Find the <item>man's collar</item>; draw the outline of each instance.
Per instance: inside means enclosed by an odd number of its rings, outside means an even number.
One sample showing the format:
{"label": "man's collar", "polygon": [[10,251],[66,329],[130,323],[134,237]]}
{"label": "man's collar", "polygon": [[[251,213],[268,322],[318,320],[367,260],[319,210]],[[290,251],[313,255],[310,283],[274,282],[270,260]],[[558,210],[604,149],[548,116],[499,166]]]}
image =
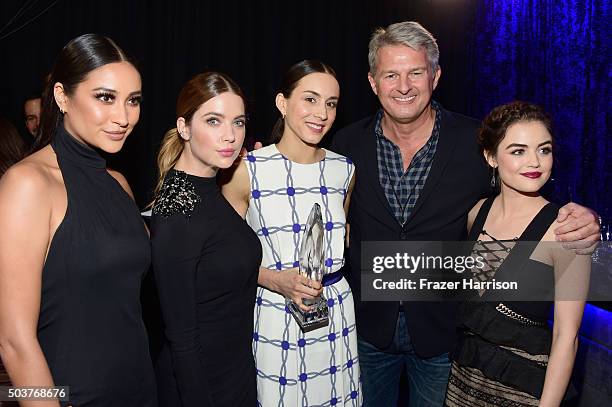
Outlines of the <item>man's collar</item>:
{"label": "man's collar", "polygon": [[[376,136],[379,138],[385,138],[382,129],[382,120],[384,115],[384,111],[382,107],[376,112],[375,119],[375,124],[374,128]],[[436,113],[435,121],[440,120],[442,108],[441,104],[436,101],[432,99],[430,103],[431,107]],[[434,125],[435,128],[435,122]]]}

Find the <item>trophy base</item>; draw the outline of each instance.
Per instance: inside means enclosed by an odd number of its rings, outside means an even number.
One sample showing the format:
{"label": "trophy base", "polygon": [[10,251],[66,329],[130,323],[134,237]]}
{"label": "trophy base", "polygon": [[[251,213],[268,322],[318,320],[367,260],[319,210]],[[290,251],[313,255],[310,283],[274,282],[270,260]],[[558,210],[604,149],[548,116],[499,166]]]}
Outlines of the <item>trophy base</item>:
{"label": "trophy base", "polygon": [[306,312],[303,311],[292,301],[288,299],[287,304],[289,310],[300,327],[303,332],[309,332],[329,325],[329,317],[328,319],[329,312],[326,300],[322,296],[314,303],[312,311]]}

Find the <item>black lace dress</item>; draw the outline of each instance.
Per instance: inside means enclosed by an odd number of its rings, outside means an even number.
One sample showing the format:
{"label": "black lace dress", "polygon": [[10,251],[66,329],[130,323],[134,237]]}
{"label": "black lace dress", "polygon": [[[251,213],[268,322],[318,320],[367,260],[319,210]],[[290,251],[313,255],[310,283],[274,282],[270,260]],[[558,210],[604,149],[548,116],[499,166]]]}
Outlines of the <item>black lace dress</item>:
{"label": "black lace dress", "polygon": [[[484,291],[478,300],[466,302],[461,306],[459,314],[459,333],[458,342],[452,357],[452,365],[445,405],[451,407],[496,406],[518,407],[523,406],[537,406],[542,392],[552,337],[547,321],[552,305],[551,296],[554,279],[553,267],[529,258],[533,251],[558,214],[558,207],[549,203],[534,218],[518,239],[508,240],[477,241],[472,253],[486,258],[486,266],[481,273],[474,276],[479,282],[494,278],[498,281],[516,281],[521,286],[529,286],[534,294],[540,292],[544,301],[504,301],[496,299],[493,292]],[[488,235],[483,227],[494,199],[490,198],[481,207],[470,233],[470,240],[476,241],[481,234]]]}
{"label": "black lace dress", "polygon": [[140,293],[142,280],[150,265],[150,242],[137,206],[116,180],[107,172],[105,160],[94,150],[78,141],[60,126],[52,144],[67,192],[67,211],[52,240],[42,274],[42,290],[38,329],[38,339],[52,374],[55,386],[69,386],[70,404],[76,407],[110,407],[157,406],[154,371],[149,354],[147,337],[141,314]]}

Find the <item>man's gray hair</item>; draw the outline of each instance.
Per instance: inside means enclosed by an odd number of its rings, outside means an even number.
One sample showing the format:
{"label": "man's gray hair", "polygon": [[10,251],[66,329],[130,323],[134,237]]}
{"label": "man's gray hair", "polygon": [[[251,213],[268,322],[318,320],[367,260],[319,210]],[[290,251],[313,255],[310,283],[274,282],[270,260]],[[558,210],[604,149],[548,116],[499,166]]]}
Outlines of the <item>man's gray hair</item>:
{"label": "man's gray hair", "polygon": [[418,50],[424,49],[433,75],[438,70],[439,56],[439,51],[436,40],[430,32],[417,22],[409,21],[392,24],[385,28],[378,28],[372,35],[369,45],[369,50],[368,57],[371,75],[375,75],[377,67],[377,54],[380,48],[387,46],[392,46],[403,45]]}

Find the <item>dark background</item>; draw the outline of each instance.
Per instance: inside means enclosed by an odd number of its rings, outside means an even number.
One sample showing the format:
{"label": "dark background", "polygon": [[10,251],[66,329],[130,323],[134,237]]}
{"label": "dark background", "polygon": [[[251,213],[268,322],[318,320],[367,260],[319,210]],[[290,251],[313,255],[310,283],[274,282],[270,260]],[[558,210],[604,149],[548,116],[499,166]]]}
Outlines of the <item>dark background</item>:
{"label": "dark background", "polygon": [[248,122],[246,146],[250,148],[255,140],[266,140],[278,115],[273,102],[282,73],[292,64],[307,57],[321,59],[336,69],[342,90],[336,123],[322,144],[328,144],[336,130],[375,111],[378,104],[367,82],[367,54],[369,37],[375,28],[406,20],[418,20],[438,39],[442,77],[433,96],[448,109],[481,119],[495,106],[518,98],[543,105],[553,116],[555,127],[555,169],[544,194],[561,205],[571,200],[595,209],[602,217],[602,238],[610,240],[612,168],[608,163],[610,136],[610,39],[611,1],[601,0],[403,0],[359,1],[337,0],[194,1],[130,0],[4,0],[0,2],[0,115],[8,116],[23,131],[23,99],[41,90],[44,76],[49,72],[57,54],[70,39],[86,32],[105,33],[137,59],[143,80],[144,99],[140,121],[120,153],[108,157],[108,164],[126,175],[141,209],[149,202],[156,175],[155,159],[163,133],[175,125],[175,103],[180,87],[193,75],[208,69],[228,73],[241,85],[248,99]]}
{"label": "dark background", "polygon": [[137,59],[143,79],[144,100],[140,121],[121,152],[108,158],[109,165],[125,174],[142,209],[149,201],[156,176],[155,159],[162,136],[175,122],[174,106],[179,89],[192,75],[209,69],[226,72],[240,84],[248,98],[247,148],[256,140],[265,140],[278,115],[273,101],[281,74],[292,64],[304,58],[319,58],[336,69],[341,87],[341,97],[336,124],[323,143],[328,144],[337,129],[374,112],[378,105],[367,81],[367,45],[373,29],[403,20],[418,20],[435,35],[440,46],[442,77],[433,96],[448,109],[481,119],[493,107],[517,98],[541,104],[552,114],[555,124],[555,169],[546,189],[547,198],[562,204],[571,200],[593,208],[602,216],[602,238],[609,240],[611,213],[610,207],[612,171],[609,162],[610,92],[610,1],[591,0],[540,1],[534,0],[388,0],[364,2],[341,0],[197,1],[125,0],[88,1],[66,0],[5,0],[0,3],[0,95],[0,114],[8,116],[24,132],[22,109],[25,96],[41,91],[44,76],[49,72],[58,52],[71,39],[88,31],[108,35]]}
{"label": "dark background", "polygon": [[[378,104],[367,83],[367,56],[369,36],[375,28],[399,21],[416,19],[435,35],[440,46],[443,75],[435,97],[447,108],[468,114],[468,43],[477,3],[470,1],[418,1],[386,0],[363,3],[343,0],[283,1],[118,1],[32,0],[1,2],[1,24],[5,25],[23,6],[33,3],[29,9],[0,34],[0,49],[5,70],[1,87],[0,110],[9,114],[22,127],[22,99],[28,95],[41,89],[43,76],[49,71],[58,52],[70,39],[87,32],[98,32],[109,36],[137,59],[142,74],[144,98],[140,122],[120,153],[108,162],[126,174],[141,207],[149,198],[155,175],[154,159],[164,132],[174,126],[176,98],[181,87],[192,75],[210,69],[228,73],[241,85],[249,101],[248,139],[266,139],[277,116],[274,98],[282,73],[293,63],[306,58],[319,58],[336,69],[341,87],[341,98],[337,120],[332,131],[373,112]],[[40,16],[12,34],[6,35],[42,12]]]}
{"label": "dark background", "polygon": [[109,165],[125,173],[142,208],[150,199],[155,176],[155,157],[163,133],[175,123],[174,106],[180,87],[194,74],[211,69],[226,72],[239,83],[247,95],[249,120],[246,145],[266,139],[277,116],[273,101],[281,74],[292,64],[304,58],[319,58],[335,68],[342,88],[337,122],[324,143],[328,143],[336,129],[372,113],[378,104],[367,83],[367,45],[373,29],[403,20],[418,20],[436,36],[441,52],[442,77],[434,97],[447,108],[481,119],[494,106],[518,98],[541,104],[554,116],[557,127],[556,169],[549,187],[551,198],[560,203],[573,200],[595,209],[604,219],[605,232],[609,232],[611,195],[608,188],[612,175],[608,161],[610,91],[609,28],[610,6],[608,1],[587,0],[553,1],[518,0],[498,2],[490,0],[388,0],[364,2],[341,0],[197,1],[125,0],[87,1],[65,0],[7,0],[0,2],[0,49],[2,73],[0,111],[23,130],[22,107],[25,96],[41,91],[43,77],[48,73],[59,50],[71,39],[88,31],[108,35],[138,60],[143,79],[144,100],[140,122],[120,153],[109,158]]}
{"label": "dark background", "polygon": [[[405,20],[418,20],[437,37],[441,55],[442,76],[434,97],[448,109],[481,119],[493,107],[517,98],[541,104],[552,114],[555,124],[555,169],[547,190],[548,197],[562,205],[570,199],[595,209],[603,218],[602,237],[608,241],[612,214],[610,206],[612,172],[609,162],[610,92],[610,2],[605,0],[380,0],[376,1],[318,0],[186,1],[139,0],[1,0],[0,5],[0,115],[8,116],[23,131],[22,107],[25,96],[41,91],[43,77],[48,73],[59,50],[73,37],[92,31],[107,35],[138,60],[143,80],[144,99],[140,121],[121,152],[109,158],[109,165],[125,174],[142,209],[150,199],[156,175],[155,158],[162,135],[175,124],[174,106],[179,89],[192,75],[207,70],[219,70],[232,76],[242,87],[248,99],[247,147],[255,140],[265,140],[277,116],[273,101],[282,73],[295,62],[307,58],[321,59],[336,69],[342,90],[336,123],[324,143],[329,143],[334,131],[375,111],[378,104],[367,83],[367,46],[371,32],[378,27]],[[602,326],[612,326],[611,314],[597,316]],[[605,260],[602,278],[612,281],[612,272]],[[589,374],[602,378],[598,369]]]}

